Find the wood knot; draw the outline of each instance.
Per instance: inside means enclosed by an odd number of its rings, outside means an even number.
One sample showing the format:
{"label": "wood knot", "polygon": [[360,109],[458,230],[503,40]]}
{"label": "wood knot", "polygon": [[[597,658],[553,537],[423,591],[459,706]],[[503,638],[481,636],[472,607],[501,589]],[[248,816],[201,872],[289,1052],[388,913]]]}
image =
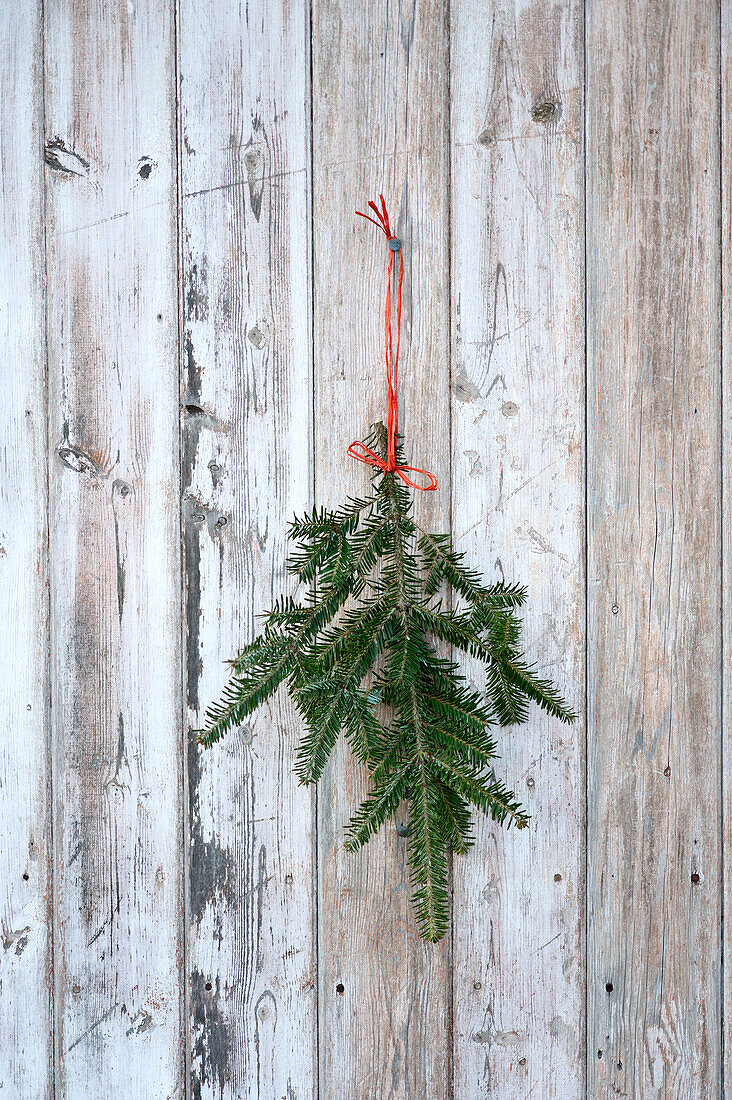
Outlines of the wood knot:
{"label": "wood knot", "polygon": [[58,457],[64,466],[73,471],[82,474],[89,474],[93,476],[100,476],[102,472],[100,465],[89,455],[80,448],[73,445],[67,441],[57,448]]}
{"label": "wood knot", "polygon": [[137,171],[140,178],[147,180],[150,176],[156,164],[150,156],[143,156],[139,158]]}
{"label": "wood knot", "polygon": [[542,95],[534,104],[531,110],[531,116],[534,121],[545,125],[557,121],[561,112],[561,104],[548,96]]}
{"label": "wood knot", "polygon": [[66,148],[63,139],[56,137],[46,143],[44,150],[44,160],[47,166],[60,175],[65,177],[78,176],[85,178],[90,178],[90,163],[74,151]]}

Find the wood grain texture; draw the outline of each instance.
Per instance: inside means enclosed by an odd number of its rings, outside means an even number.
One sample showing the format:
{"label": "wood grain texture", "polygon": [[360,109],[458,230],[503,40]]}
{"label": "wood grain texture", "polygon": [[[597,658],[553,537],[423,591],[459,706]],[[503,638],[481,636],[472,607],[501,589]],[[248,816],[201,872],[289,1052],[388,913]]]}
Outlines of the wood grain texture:
{"label": "wood grain texture", "polygon": [[732,753],[729,740],[732,718],[732,527],[730,521],[732,514],[732,145],[732,5],[729,0],[721,0],[721,18],[720,65],[721,209],[722,247],[721,251],[722,429],[722,642],[723,671],[722,754],[722,880],[724,921],[723,926],[723,1018],[722,1045],[723,1060],[722,1079],[726,1095],[732,1096],[732,923],[729,917],[732,912]]}
{"label": "wood grain texture", "polygon": [[[416,494],[418,511],[425,523],[446,530],[449,516],[448,284],[447,257],[447,31],[443,3],[361,4],[353,0],[318,0],[313,9],[314,362],[315,366],[316,503],[334,506],[367,490],[368,472],[345,455],[349,443],[364,436],[371,422],[385,418],[382,311],[387,253],[383,236],[353,213],[383,190],[405,257],[402,363],[400,367],[401,425],[410,462],[433,470],[442,486],[437,494]],[[420,1097],[438,1100],[448,1095],[448,942],[433,947],[418,940],[410,902],[405,840],[394,821],[356,857],[343,851],[343,829],[365,791],[365,776],[344,747],[339,748],[318,788],[321,1097],[338,1100]]]}
{"label": "wood grain texture", "polygon": [[141,1097],[174,1098],[182,1095],[181,975],[182,945],[179,551],[175,131],[173,17],[167,0],[142,0],[134,6],[54,0],[46,4],[46,140],[50,418],[56,917],[55,951],[57,1095],[72,1098]]}
{"label": "wood grain texture", "polygon": [[[452,93],[453,525],[454,544],[488,577],[527,584],[530,597],[524,613],[526,655],[564,690],[575,710],[584,711],[584,489],[583,474],[584,402],[582,122],[582,9],[572,0],[512,4],[473,0],[453,6],[451,36]],[[486,1097],[579,1100],[584,1096],[584,952],[583,721],[569,728],[533,709],[527,725],[501,731],[498,771],[511,784],[533,818],[528,831],[506,831],[481,817],[473,853],[454,861],[454,913],[455,1099]],[[479,686],[483,675],[478,665],[472,670]]]}
{"label": "wood grain texture", "polygon": [[[184,389],[183,501],[188,720],[191,728],[201,724],[205,707],[219,695],[229,673],[223,662],[252,639],[259,627],[257,618],[288,585],[286,527],[294,512],[302,513],[311,500],[311,373],[308,180],[309,160],[309,108],[308,8],[306,2],[217,3],[182,0],[180,19]],[[312,793],[299,785],[292,769],[299,730],[295,710],[284,690],[245,725],[211,751],[189,748],[189,829],[188,964],[191,1097],[307,1100],[316,1089],[316,988],[314,866],[314,811]]]}
{"label": "wood grain texture", "polygon": [[51,963],[51,796],[48,757],[48,616],[46,392],[44,319],[42,18],[40,4],[4,5],[0,11],[0,89],[4,106],[0,122],[0,342],[3,351],[0,379],[0,702],[6,727],[0,745],[0,1024],[0,1089],[4,1096],[44,1099],[51,1096],[53,1069]]}
{"label": "wood grain texture", "polygon": [[[10,720],[0,753],[0,1096],[21,1100],[578,1100],[713,1100],[732,1089],[732,919],[732,801],[730,753],[721,736],[732,720],[732,381],[732,134],[732,0],[641,0],[636,4],[546,0],[313,0],[282,0],[22,0],[0,8],[0,337],[0,699]],[[341,746],[315,794],[297,786],[292,767],[299,722],[285,693],[208,754],[196,749],[190,732],[226,681],[225,660],[256,631],[258,614],[285,587],[286,521],[311,503],[335,505],[367,488],[368,472],[345,453],[386,410],[381,347],[386,243],[353,213],[383,189],[406,253],[401,418],[411,462],[435,471],[440,492],[416,496],[422,523],[446,531],[486,575],[527,582],[526,648],[589,720],[568,729],[534,711],[528,725],[503,732],[499,767],[533,815],[529,831],[510,834],[481,820],[474,852],[453,862],[453,933],[437,948],[418,941],[409,896],[404,811],[356,858],[343,852],[343,828],[365,789],[365,776]]]}
{"label": "wood grain texture", "polygon": [[718,4],[646,0],[635,5],[591,5],[587,28],[588,652],[588,1096],[698,1099],[721,1095],[720,1062],[720,429]]}

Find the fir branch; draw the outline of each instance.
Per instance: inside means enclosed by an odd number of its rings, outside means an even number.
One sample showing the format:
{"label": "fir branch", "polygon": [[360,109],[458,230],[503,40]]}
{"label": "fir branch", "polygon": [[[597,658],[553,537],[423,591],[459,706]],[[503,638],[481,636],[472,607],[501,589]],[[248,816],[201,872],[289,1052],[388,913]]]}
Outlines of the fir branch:
{"label": "fir branch", "polygon": [[449,925],[448,859],[447,854],[446,831],[438,789],[423,757],[418,763],[418,773],[410,801],[409,830],[407,841],[413,904],[421,935],[430,942],[436,942],[443,937]]}
{"label": "fir branch", "polygon": [[363,801],[346,828],[346,840],[343,846],[349,851],[354,852],[376,834],[389,816],[394,813],[399,803],[408,791],[414,764],[410,762],[401,766],[390,775],[388,781],[375,788]]}
{"label": "fir branch", "polygon": [[[198,740],[207,747],[238,725],[285,683],[306,726],[296,754],[296,772],[305,784],[319,779],[341,732],[370,775],[371,788],[346,828],[346,849],[356,851],[376,833],[404,799],[409,804],[407,849],[415,912],[421,935],[433,942],[446,933],[450,915],[448,880],[450,854],[466,852],[474,840],[471,807],[503,824],[524,828],[529,820],[514,795],[495,775],[495,727],[525,721],[532,701],[563,722],[575,718],[550,680],[539,676],[521,652],[521,622],[516,613],[527,597],[522,585],[488,584],[453,548],[447,535],[427,533],[412,518],[412,494],[393,472],[376,471],[372,495],[350,501],[340,510],[315,509],[290,524],[289,536],[294,545],[287,568],[306,590],[304,597],[282,596],[265,617],[263,631],[232,660],[232,677],[219,702],[210,707]],[[483,693],[470,688],[456,663],[438,655],[437,646],[470,655],[486,667]],[[385,455],[386,431],[377,425],[367,444]],[[449,589],[459,597],[459,607],[444,609],[441,595]],[[397,465],[406,463],[399,443]]]}

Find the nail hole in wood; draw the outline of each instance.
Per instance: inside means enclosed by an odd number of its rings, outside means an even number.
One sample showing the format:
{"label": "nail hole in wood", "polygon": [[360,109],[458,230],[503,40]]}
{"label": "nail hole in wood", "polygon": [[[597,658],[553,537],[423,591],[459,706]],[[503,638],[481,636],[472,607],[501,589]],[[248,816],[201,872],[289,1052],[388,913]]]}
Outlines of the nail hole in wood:
{"label": "nail hole in wood", "polygon": [[619,606],[616,604],[614,604],[611,609],[613,615],[617,615],[619,611]]}
{"label": "nail hole in wood", "polygon": [[28,872],[24,872],[22,876],[22,877],[24,881],[28,881],[29,880],[29,876]]}
{"label": "nail hole in wood", "polygon": [[527,1062],[527,1058],[523,1057],[519,1059],[518,1064],[520,1066],[525,1066]]}
{"label": "nail hole in wood", "polygon": [[343,983],[338,983],[335,988],[336,988],[336,993],[339,995],[343,995],[345,991],[345,987],[344,987]]}
{"label": "nail hole in wood", "polygon": [[613,983],[610,982],[606,983],[605,988],[607,993],[612,993],[614,988]]}
{"label": "nail hole in wood", "polygon": [[691,875],[691,882],[694,884],[698,884],[700,881],[700,877],[699,873],[695,872],[694,871]]}
{"label": "nail hole in wood", "polygon": [[664,774],[666,777],[670,777],[671,773],[671,769],[669,765],[668,764],[664,770]]}
{"label": "nail hole in wood", "polygon": [[212,989],[212,985],[211,981],[206,981],[205,986],[206,991],[210,991]]}
{"label": "nail hole in wood", "polygon": [[562,880],[562,876],[559,872],[554,875],[554,880],[555,882],[559,882]]}

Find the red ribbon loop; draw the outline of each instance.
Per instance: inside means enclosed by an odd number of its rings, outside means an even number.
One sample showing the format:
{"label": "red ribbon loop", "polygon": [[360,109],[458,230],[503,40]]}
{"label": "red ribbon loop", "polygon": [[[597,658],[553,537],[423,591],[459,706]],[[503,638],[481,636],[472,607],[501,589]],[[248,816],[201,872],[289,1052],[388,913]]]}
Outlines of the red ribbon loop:
{"label": "red ribbon loop", "polygon": [[[397,389],[402,305],[403,259],[400,244],[392,233],[384,198],[380,194],[381,210],[370,200],[368,206],[375,213],[376,218],[357,210],[356,214],[373,223],[384,232],[388,242],[396,241],[395,247],[389,249],[385,311],[385,352],[387,391],[387,460],[383,459],[361,441],[353,442],[348,449],[348,454],[356,460],[387,472],[395,472],[406,485],[421,491],[434,491],[438,485],[434,474],[419,468],[397,464],[395,451],[398,434],[398,406]],[[395,251],[399,253],[399,267],[397,287],[397,323],[396,350],[393,354],[391,317],[392,309],[392,280]],[[428,480],[427,485],[418,485],[403,472],[407,471],[423,474]]]}
{"label": "red ribbon loop", "polygon": [[[395,472],[406,485],[422,491],[431,491],[437,489],[437,480],[433,474],[422,469],[404,465],[398,465],[390,466],[388,461],[384,459],[361,441],[356,441],[350,445],[347,452],[349,456],[360,462],[380,469],[384,472]],[[423,474],[428,478],[428,485],[419,485],[407,477],[405,471]]]}

